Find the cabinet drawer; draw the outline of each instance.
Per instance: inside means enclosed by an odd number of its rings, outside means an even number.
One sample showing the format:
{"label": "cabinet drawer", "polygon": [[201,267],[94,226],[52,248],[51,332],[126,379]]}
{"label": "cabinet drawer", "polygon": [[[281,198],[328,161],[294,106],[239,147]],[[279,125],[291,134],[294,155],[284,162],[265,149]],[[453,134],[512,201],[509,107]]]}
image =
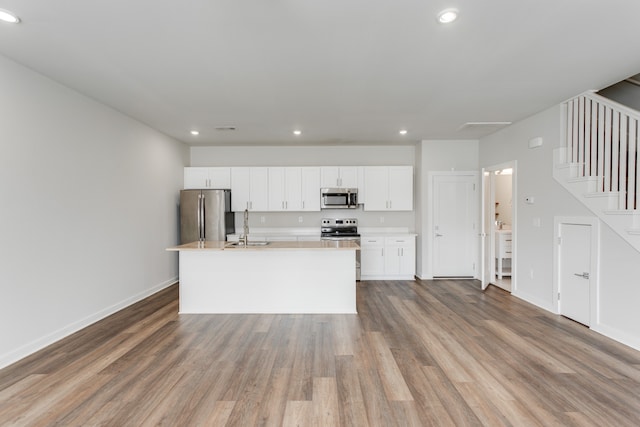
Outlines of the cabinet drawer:
{"label": "cabinet drawer", "polygon": [[415,240],[412,235],[411,237],[407,236],[393,236],[391,237],[386,237],[385,240],[385,244],[388,245],[406,245],[411,244]]}
{"label": "cabinet drawer", "polygon": [[370,237],[362,236],[361,239],[361,247],[377,247],[384,246],[386,240],[382,237]]}

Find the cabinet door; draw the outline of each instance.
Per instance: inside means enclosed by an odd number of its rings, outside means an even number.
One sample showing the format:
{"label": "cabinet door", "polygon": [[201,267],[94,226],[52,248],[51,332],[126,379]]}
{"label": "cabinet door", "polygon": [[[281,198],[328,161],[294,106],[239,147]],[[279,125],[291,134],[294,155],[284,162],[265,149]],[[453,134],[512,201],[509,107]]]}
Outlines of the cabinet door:
{"label": "cabinet door", "polygon": [[381,211],[388,210],[389,203],[388,194],[388,168],[383,166],[381,167],[374,166],[372,167],[365,167],[364,175],[365,179],[365,198],[366,202],[364,206],[364,210],[371,211]]}
{"label": "cabinet door", "polygon": [[250,193],[249,210],[254,211],[268,211],[268,168],[264,167],[250,167]]}
{"label": "cabinet door", "polygon": [[202,189],[207,188],[208,181],[209,177],[208,168],[204,167],[184,167],[184,189]]}
{"label": "cabinet door", "polygon": [[285,178],[284,184],[285,196],[285,201],[284,208],[288,211],[302,211],[302,172],[300,167],[287,167],[284,174]]}
{"label": "cabinet door", "polygon": [[320,168],[314,167],[303,167],[301,170],[301,179],[302,185],[301,194],[302,201],[301,211],[320,211]]}
{"label": "cabinet door", "polygon": [[321,167],[321,188],[334,188],[339,187],[339,167]]}
{"label": "cabinet door", "polygon": [[268,211],[281,211],[285,210],[285,202],[286,198],[285,193],[285,168],[279,167],[270,167],[268,170]]}
{"label": "cabinet door", "polygon": [[340,167],[339,172],[339,186],[343,188],[358,188],[358,167]]}
{"label": "cabinet door", "polygon": [[366,188],[364,175],[366,167],[357,167],[358,183],[358,203],[363,205],[366,204]]}
{"label": "cabinet door", "polygon": [[399,275],[400,270],[401,250],[401,246],[390,245],[392,246],[385,246],[385,254],[384,261],[385,269],[384,271],[386,276],[395,276]]}
{"label": "cabinet door", "polygon": [[231,189],[232,211],[239,212],[249,208],[250,197],[250,168],[242,167],[231,168]]}
{"label": "cabinet door", "polygon": [[415,237],[408,235],[401,235],[397,236],[388,236],[385,241],[386,248],[387,248],[385,260],[386,271],[384,272],[389,276],[406,276],[413,277],[415,274]]}
{"label": "cabinet door", "polygon": [[380,238],[361,236],[361,276],[380,276],[384,275],[385,267],[385,256],[384,239]]}
{"label": "cabinet door", "polygon": [[402,249],[400,261],[399,266],[399,274],[405,276],[415,276],[415,268],[416,260],[415,247],[415,243],[410,244],[402,247]]}
{"label": "cabinet door", "polygon": [[231,183],[230,168],[226,167],[214,167],[208,168],[209,182],[209,188],[218,189],[231,189]]}
{"label": "cabinet door", "polygon": [[388,183],[389,205],[389,209],[395,211],[409,211],[413,210],[413,167],[409,166],[393,166],[388,168]]}

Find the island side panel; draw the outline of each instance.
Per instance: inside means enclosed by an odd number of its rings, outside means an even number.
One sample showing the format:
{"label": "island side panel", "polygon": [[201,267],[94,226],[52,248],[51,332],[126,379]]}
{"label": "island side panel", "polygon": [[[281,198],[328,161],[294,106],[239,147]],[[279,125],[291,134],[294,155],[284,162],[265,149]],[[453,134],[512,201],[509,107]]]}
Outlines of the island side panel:
{"label": "island side panel", "polygon": [[356,313],[355,250],[248,250],[239,249],[219,251],[180,251],[180,313]]}

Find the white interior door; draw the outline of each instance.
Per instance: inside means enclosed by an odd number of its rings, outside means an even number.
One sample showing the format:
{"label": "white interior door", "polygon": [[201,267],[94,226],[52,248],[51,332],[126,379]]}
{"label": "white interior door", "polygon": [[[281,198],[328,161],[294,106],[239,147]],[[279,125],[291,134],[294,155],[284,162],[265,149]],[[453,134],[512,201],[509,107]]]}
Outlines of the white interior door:
{"label": "white interior door", "polygon": [[476,225],[476,175],[467,174],[433,175],[433,277],[475,277],[475,262],[478,229]]}
{"label": "white interior door", "polygon": [[591,292],[592,280],[591,264],[592,226],[585,224],[576,224],[562,223],[559,227],[560,241],[559,250],[559,309],[561,314],[585,325],[589,326],[590,322]]}

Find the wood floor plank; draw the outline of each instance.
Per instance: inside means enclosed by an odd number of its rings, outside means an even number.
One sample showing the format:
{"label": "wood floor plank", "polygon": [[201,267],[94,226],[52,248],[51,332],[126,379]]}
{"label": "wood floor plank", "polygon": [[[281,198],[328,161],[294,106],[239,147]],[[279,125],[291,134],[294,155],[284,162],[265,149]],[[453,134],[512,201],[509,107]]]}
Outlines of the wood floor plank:
{"label": "wood floor plank", "polygon": [[316,377],[313,381],[313,425],[318,427],[331,426],[336,426],[340,424],[338,394],[336,379],[333,377]]}
{"label": "wood floor plank", "polygon": [[357,364],[354,356],[341,356],[336,356],[336,376],[338,395],[341,425],[366,427],[369,426],[367,418],[362,389],[357,373]]}
{"label": "wood floor plank", "polygon": [[358,315],[254,314],[178,315],[178,286],[171,287],[66,338],[0,371],[0,425],[39,426],[155,425],[303,426],[318,425],[387,427],[396,425],[471,426],[519,425],[528,426],[637,426],[640,419],[640,353],[560,316],[548,313],[492,286],[483,293],[475,280],[410,281],[366,281],[357,285]]}
{"label": "wood floor plank", "polygon": [[286,405],[282,426],[285,427],[305,427],[311,425],[311,420],[313,420],[314,407],[312,401],[288,401]]}
{"label": "wood floor plank", "polygon": [[379,368],[380,375],[387,399],[391,401],[410,401],[414,400],[396,363],[392,353],[381,333],[377,332],[372,332],[367,334],[368,341],[376,358],[376,364]]}

